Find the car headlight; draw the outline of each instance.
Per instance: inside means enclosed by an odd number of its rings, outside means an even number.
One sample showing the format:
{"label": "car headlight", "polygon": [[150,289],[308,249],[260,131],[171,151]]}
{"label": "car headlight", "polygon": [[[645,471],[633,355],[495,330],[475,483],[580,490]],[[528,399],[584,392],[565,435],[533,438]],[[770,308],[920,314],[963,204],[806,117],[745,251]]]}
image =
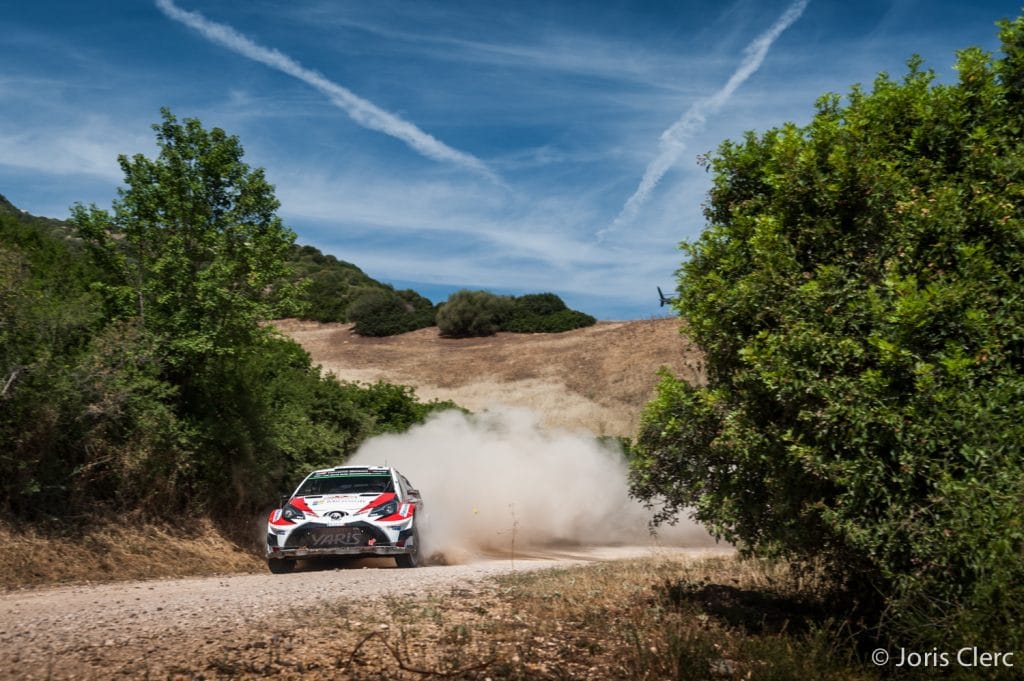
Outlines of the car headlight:
{"label": "car headlight", "polygon": [[388,516],[397,513],[398,505],[396,500],[393,500],[376,507],[371,510],[369,516]]}
{"label": "car headlight", "polygon": [[282,517],[286,520],[294,522],[296,521],[305,519],[304,513],[288,503],[283,508],[282,513]]}

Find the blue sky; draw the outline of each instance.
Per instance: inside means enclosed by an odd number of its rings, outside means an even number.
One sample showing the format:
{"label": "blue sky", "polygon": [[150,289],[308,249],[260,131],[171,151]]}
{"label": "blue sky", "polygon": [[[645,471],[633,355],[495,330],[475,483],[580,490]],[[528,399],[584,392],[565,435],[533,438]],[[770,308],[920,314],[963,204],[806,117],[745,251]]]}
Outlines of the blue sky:
{"label": "blue sky", "polygon": [[901,76],[907,56],[919,52],[941,81],[951,81],[955,50],[972,45],[998,50],[995,20],[1020,14],[1017,2],[834,1],[638,2],[417,2],[317,0],[142,0],[7,3],[0,26],[0,193],[32,213],[64,218],[76,200],[108,207],[122,178],[115,159],[119,153],[155,153],[152,130],[161,106],[240,136],[250,164],[265,168],[282,204],[280,214],[300,240],[360,266],[372,276],[438,299],[464,286],[510,293],[556,291],[571,305],[607,320],[659,315],[655,286],[673,289],[679,241],[696,238],[705,223],[700,209],[711,181],[695,158],[748,131],[810,120],[814,100],[825,92],[845,93],[853,83],[869,84],[880,70]]}

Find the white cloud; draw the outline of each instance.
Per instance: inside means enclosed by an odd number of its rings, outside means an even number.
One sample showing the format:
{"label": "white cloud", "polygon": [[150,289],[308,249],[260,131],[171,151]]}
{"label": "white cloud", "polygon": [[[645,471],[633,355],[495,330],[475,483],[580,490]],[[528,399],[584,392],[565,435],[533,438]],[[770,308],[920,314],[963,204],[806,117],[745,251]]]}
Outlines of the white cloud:
{"label": "white cloud", "polygon": [[[311,175],[308,169],[301,173],[273,174],[286,223],[307,226],[299,241],[311,243],[357,265],[378,278],[519,290],[550,290],[633,302],[650,300],[654,284],[671,284],[671,273],[678,265],[677,237],[673,230],[675,213],[666,210],[668,224],[652,229],[644,241],[616,246],[594,244],[590,228],[600,216],[592,196],[511,196],[498,190],[405,175],[396,179],[379,170],[364,169],[357,175]],[[655,233],[665,234],[658,244]]]}
{"label": "white cloud", "polygon": [[87,176],[119,183],[124,179],[117,161],[118,154],[131,153],[152,147],[152,139],[139,135],[126,135],[124,127],[117,126],[105,118],[90,117],[81,121],[69,121],[59,125],[32,127],[3,125],[0,129],[0,166],[47,174]]}
{"label": "white cloud", "polygon": [[241,55],[275,69],[306,83],[326,95],[333,104],[344,111],[359,125],[399,139],[424,156],[438,161],[455,163],[496,181],[496,176],[480,159],[451,147],[425,132],[413,124],[379,107],[319,73],[303,66],[290,57],[275,49],[263,47],[226,25],[208,20],[199,13],[182,10],[170,0],[156,0],[156,6],[170,18],[195,30],[208,40],[221,45]]}
{"label": "white cloud", "polygon": [[781,34],[799,18],[808,4],[808,0],[795,0],[771,27],[748,45],[741,63],[723,87],[709,97],[697,101],[675,123],[662,133],[659,142],[660,149],[658,155],[650,162],[638,187],[625,204],[613,223],[597,232],[598,239],[602,241],[609,232],[633,221],[640,209],[667,171],[678,162],[690,138],[705,125],[707,116],[718,111],[726,104],[737,88],[759,69],[771,47]]}

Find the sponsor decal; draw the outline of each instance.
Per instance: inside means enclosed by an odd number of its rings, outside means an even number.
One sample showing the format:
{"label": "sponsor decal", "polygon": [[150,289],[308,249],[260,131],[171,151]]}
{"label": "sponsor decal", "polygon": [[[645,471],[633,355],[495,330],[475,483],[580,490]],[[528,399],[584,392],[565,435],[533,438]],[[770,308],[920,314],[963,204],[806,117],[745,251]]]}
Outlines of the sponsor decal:
{"label": "sponsor decal", "polygon": [[357,529],[353,529],[345,532],[319,533],[310,536],[308,546],[312,548],[323,548],[343,546],[357,546],[363,543],[363,533]]}

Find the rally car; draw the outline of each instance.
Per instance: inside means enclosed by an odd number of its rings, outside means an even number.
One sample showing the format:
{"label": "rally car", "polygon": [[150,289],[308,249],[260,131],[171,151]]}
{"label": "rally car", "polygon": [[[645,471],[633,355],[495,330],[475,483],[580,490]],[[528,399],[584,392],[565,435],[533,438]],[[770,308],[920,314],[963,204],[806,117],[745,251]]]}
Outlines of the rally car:
{"label": "rally car", "polygon": [[394,467],[340,466],[315,471],[308,475],[282,507],[271,512],[268,522],[267,555],[269,570],[275,574],[291,572],[297,560],[336,556],[394,556],[399,567],[414,568],[420,563],[419,520],[423,518],[421,494]]}

